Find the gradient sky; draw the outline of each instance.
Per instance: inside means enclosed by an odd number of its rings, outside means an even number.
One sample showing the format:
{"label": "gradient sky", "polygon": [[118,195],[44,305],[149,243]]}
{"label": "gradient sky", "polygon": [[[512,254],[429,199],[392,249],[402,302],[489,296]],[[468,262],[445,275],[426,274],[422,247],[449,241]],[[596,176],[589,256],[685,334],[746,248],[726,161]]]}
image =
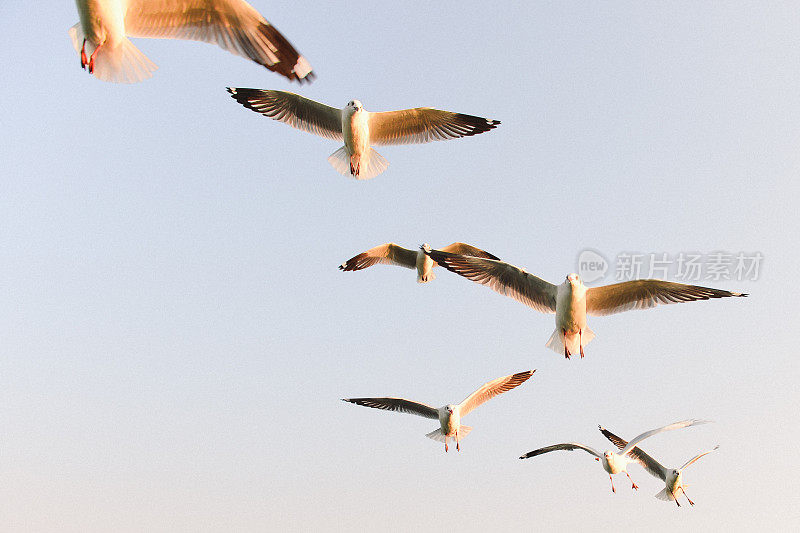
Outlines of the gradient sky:
{"label": "gradient sky", "polygon": [[[582,2],[521,3],[515,8],[483,2],[254,2],[255,6],[309,59],[319,78],[302,87],[209,44],[135,39],[135,44],[160,67],[152,79],[133,85],[105,84],[82,71],[66,31],[78,18],[73,2],[2,2],[0,201],[0,527],[3,531],[524,530],[787,530],[800,520],[797,456],[798,416],[797,291],[800,145],[800,12],[794,2],[705,3],[621,2],[587,6]],[[620,253],[760,252],[764,256],[758,280],[699,280],[700,284],[750,293],[750,298],[694,303],[590,319],[597,336],[582,359],[566,360],[543,346],[554,328],[553,318],[440,269],[434,283],[417,285],[412,271],[384,266],[343,274],[336,266],[357,253],[390,240],[408,247],[468,241],[554,283],[576,269],[578,253],[590,247],[612,261]],[[502,120],[498,129],[472,138],[415,146],[378,147],[391,166],[373,181],[359,182],[338,175],[325,160],[339,145],[267,119],[237,105],[224,90],[227,85],[289,90],[338,107],[357,97],[372,111],[429,106]],[[637,466],[630,468],[638,493],[621,476],[612,495],[606,473],[587,454],[562,452],[520,462],[520,453],[566,440],[609,449],[598,423],[626,437],[690,416],[717,422],[654,436],[641,446],[670,467],[720,443],[720,449],[686,470],[694,509],[654,499],[663,484]],[[458,401],[490,378],[536,367],[529,382],[479,408],[464,421],[475,428],[457,454],[424,437],[436,422],[342,403],[343,396],[401,396],[438,406]]]}

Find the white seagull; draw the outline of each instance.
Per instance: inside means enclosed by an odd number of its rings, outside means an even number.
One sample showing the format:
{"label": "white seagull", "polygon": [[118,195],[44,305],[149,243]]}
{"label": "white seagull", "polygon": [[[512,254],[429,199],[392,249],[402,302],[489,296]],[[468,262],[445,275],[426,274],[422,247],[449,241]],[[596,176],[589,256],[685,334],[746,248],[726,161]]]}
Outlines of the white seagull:
{"label": "white seagull", "polygon": [[645,468],[649,473],[665,482],[666,487],[654,496],[665,501],[675,501],[676,505],[681,506],[677,498],[682,492],[691,506],[695,506],[694,502],[685,494],[685,488],[689,485],[682,482],[682,471],[707,454],[718,449],[719,445],[694,457],[677,469],[669,469],[664,467],[660,463],[637,447],[631,449],[632,445],[604,428],[600,427],[601,433],[620,449],[629,449],[628,453],[631,458]]}
{"label": "white seagull", "polygon": [[459,441],[467,436],[473,427],[461,425],[461,419],[473,410],[493,397],[519,386],[531,377],[535,370],[530,370],[498,378],[485,384],[466,398],[459,404],[449,404],[437,409],[424,404],[405,399],[389,397],[379,398],[357,398],[341,399],[343,401],[374,408],[412,414],[432,419],[438,419],[441,427],[427,434],[428,438],[444,443],[446,453],[448,449],[448,438],[452,437],[456,441],[457,450],[460,450]]}
{"label": "white seagull", "polygon": [[[351,258],[339,266],[340,271],[355,271],[364,269],[379,263],[394,265],[417,270],[417,283],[424,283],[435,279],[435,275],[432,270],[437,264],[424,251],[431,251],[430,245],[426,243],[421,246],[419,250],[412,250],[401,247],[394,243],[386,243],[370,249]],[[498,260],[499,258],[490,253],[465,243],[455,242],[441,249],[450,253],[480,257]]]}
{"label": "white seagull", "polygon": [[81,20],[69,30],[75,48],[81,58],[81,66],[101,80],[115,82],[133,83],[151,77],[156,67],[127,37],[186,39],[216,44],[225,50],[253,61],[291,80],[306,81],[313,79],[311,67],[282,34],[244,0],[75,0]]}
{"label": "white seagull", "polygon": [[553,451],[562,450],[571,451],[577,449],[583,450],[594,456],[597,461],[601,461],[604,470],[608,473],[611,484],[612,492],[616,492],[611,475],[624,472],[632,484],[632,489],[639,489],[633,481],[627,471],[627,465],[633,462],[639,462],[638,458],[634,457],[632,451],[638,442],[658,433],[700,424],[707,423],[707,420],[690,419],[671,424],[643,433],[632,440],[625,447],[615,443],[622,450],[618,453],[609,449],[602,453],[592,448],[578,443],[567,443],[557,444],[537,449],[520,456],[520,459],[525,459]]}
{"label": "white seagull", "polygon": [[587,288],[576,273],[569,274],[561,285],[556,286],[529,273],[522,269],[502,261],[454,254],[435,250],[426,253],[439,265],[468,279],[486,286],[503,295],[508,296],[543,313],[555,313],[556,328],[545,346],[559,353],[564,353],[566,358],[578,351],[584,357],[584,347],[596,335],[587,325],[587,315],[607,315],[635,309],[648,309],[660,304],[668,304],[727,297],[744,297],[748,294],[654,279],[633,280],[600,287]]}
{"label": "white seagull", "polygon": [[247,108],[301,130],[326,138],[344,142],[344,146],[335,151],[327,160],[341,174],[364,180],[372,178],[386,170],[388,163],[371,145],[406,144],[424,143],[436,140],[446,140],[475,135],[494,129],[500,122],[479,117],[429,108],[417,108],[386,112],[367,112],[359,100],[352,100],[341,110],[289,92],[246,88],[230,88],[226,88],[235,100]]}

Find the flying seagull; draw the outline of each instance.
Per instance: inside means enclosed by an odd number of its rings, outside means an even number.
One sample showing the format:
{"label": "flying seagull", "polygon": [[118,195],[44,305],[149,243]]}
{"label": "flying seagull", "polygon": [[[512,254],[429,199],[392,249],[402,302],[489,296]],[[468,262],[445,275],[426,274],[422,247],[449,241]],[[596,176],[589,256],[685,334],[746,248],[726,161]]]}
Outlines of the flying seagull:
{"label": "flying seagull", "polygon": [[522,384],[531,377],[535,370],[530,370],[498,378],[485,384],[470,395],[459,404],[449,404],[437,409],[424,404],[405,399],[389,397],[379,398],[357,398],[341,399],[343,401],[374,408],[412,414],[432,419],[439,420],[441,428],[426,434],[428,438],[444,443],[446,453],[448,449],[448,438],[452,437],[456,443],[457,450],[460,451],[459,441],[467,436],[473,427],[461,425],[461,418],[493,397],[508,391]]}
{"label": "flying seagull", "polygon": [[369,179],[385,171],[389,163],[370,145],[407,144],[424,143],[436,140],[446,140],[475,135],[494,129],[500,122],[479,117],[429,108],[417,108],[386,112],[367,112],[359,100],[352,100],[341,110],[292,93],[283,91],[228,87],[228,91],[235,100],[247,108],[301,130],[326,138],[344,142],[344,146],[335,151],[327,160],[341,175],[349,175],[360,180]]}
{"label": "flying seagull", "polygon": [[425,252],[439,265],[468,279],[489,287],[502,295],[508,296],[543,313],[555,313],[556,328],[545,346],[568,357],[577,351],[584,357],[584,347],[596,335],[587,325],[587,315],[608,315],[635,309],[648,309],[660,304],[668,304],[727,297],[744,297],[748,294],[653,279],[633,280],[600,287],[587,288],[576,273],[569,274],[561,285],[556,286],[529,273],[522,269],[502,261],[454,254],[437,250]]}
{"label": "flying seagull", "polygon": [[103,81],[133,83],[151,77],[156,67],[127,37],[180,39],[202,41],[218,45],[225,50],[247,58],[291,80],[310,81],[314,78],[309,63],[295,49],[284,36],[257,11],[244,0],[75,0],[81,20],[69,30],[76,51],[80,54],[82,67]]}
{"label": "flying seagull", "polygon": [[[387,243],[372,248],[351,258],[339,266],[340,271],[355,271],[364,269],[379,263],[394,265],[417,270],[417,283],[424,283],[435,279],[435,275],[432,270],[437,264],[423,251],[431,251],[430,245],[426,243],[421,246],[419,250],[412,250],[401,247],[394,243]],[[499,258],[490,253],[465,243],[455,242],[441,249],[454,254],[475,256],[498,260]]]}
{"label": "flying seagull", "polygon": [[597,461],[601,461],[604,470],[608,473],[611,484],[612,492],[616,492],[613,482],[612,474],[624,472],[632,484],[632,489],[639,489],[626,470],[629,463],[640,461],[633,454],[633,450],[637,443],[649,437],[662,432],[700,424],[707,423],[707,420],[690,419],[667,425],[638,435],[626,445],[621,446],[615,443],[620,449],[619,453],[608,449],[602,454],[593,448],[577,443],[567,443],[557,444],[537,449],[520,456],[520,459],[525,459],[553,451],[562,450],[572,451],[578,449],[583,450],[594,456]]}
{"label": "flying seagull", "polygon": [[675,501],[676,505],[681,506],[677,499],[682,492],[693,507],[694,503],[685,492],[686,485],[682,480],[682,471],[702,457],[718,449],[718,445],[712,449],[695,456],[678,469],[667,469],[657,461],[637,447],[631,448],[631,444],[635,444],[634,440],[629,443],[604,428],[600,426],[600,431],[614,444],[619,448],[628,450],[628,455],[646,469],[649,473],[665,482],[666,487],[654,496],[665,501]]}

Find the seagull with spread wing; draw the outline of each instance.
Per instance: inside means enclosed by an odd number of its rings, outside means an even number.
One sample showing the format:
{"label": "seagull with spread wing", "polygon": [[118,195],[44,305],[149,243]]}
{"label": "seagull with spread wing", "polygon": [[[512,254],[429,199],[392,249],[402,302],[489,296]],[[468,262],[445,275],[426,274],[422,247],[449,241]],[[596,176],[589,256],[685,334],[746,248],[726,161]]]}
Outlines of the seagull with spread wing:
{"label": "seagull with spread wing", "polygon": [[686,495],[685,488],[689,485],[682,482],[682,474],[685,469],[702,457],[718,449],[718,445],[711,449],[695,456],[678,469],[667,469],[656,460],[635,446],[636,441],[627,442],[601,426],[600,430],[604,436],[619,448],[627,451],[629,457],[643,467],[652,475],[664,481],[666,486],[654,497],[666,501],[674,501],[679,506],[678,496],[683,493],[690,505],[695,506],[694,502]]}
{"label": "seagull with spread wing", "polygon": [[446,453],[448,449],[448,439],[453,438],[456,443],[457,450],[460,451],[459,441],[467,436],[473,427],[461,425],[461,419],[476,408],[492,398],[516,387],[528,380],[536,370],[530,370],[498,378],[485,384],[470,395],[459,404],[449,404],[437,409],[428,405],[401,398],[388,397],[378,398],[357,398],[341,399],[344,401],[373,408],[412,414],[439,421],[441,427],[425,435],[429,438],[444,443]]}
{"label": "seagull with spread wing", "polygon": [[341,110],[292,93],[283,91],[228,87],[229,91],[234,99],[245,107],[263,115],[301,130],[326,138],[344,142],[344,146],[335,151],[327,160],[341,174],[364,180],[372,178],[385,171],[389,163],[370,145],[413,144],[472,136],[494,129],[501,122],[475,116],[427,108],[418,108],[384,112],[368,112],[359,100],[352,100]]}
{"label": "seagull with spread wing", "polygon": [[557,286],[503,261],[454,254],[432,249],[428,254],[437,264],[470,280],[488,287],[503,295],[508,296],[543,313],[555,313],[556,328],[545,346],[559,353],[564,353],[566,358],[577,351],[584,358],[584,347],[596,335],[587,325],[587,315],[608,315],[635,309],[648,309],[658,305],[728,297],[744,297],[748,294],[654,279],[633,280],[600,287],[587,288],[576,273],[569,274],[564,282]]}
{"label": "seagull with spread wing", "polygon": [[245,0],[75,0],[81,20],[69,30],[75,48],[81,58],[81,66],[101,80],[114,82],[133,83],[151,77],[156,65],[134,46],[127,37],[182,39],[200,41],[216,44],[225,50],[253,61],[291,80],[308,81],[313,79],[311,67],[305,58],[297,52],[287,39]]}
{"label": "seagull with spread wing", "polygon": [[633,451],[637,443],[649,437],[662,432],[700,424],[707,423],[707,420],[690,419],[681,421],[648,431],[637,436],[626,445],[621,446],[615,443],[620,449],[619,453],[608,449],[602,454],[593,448],[577,443],[567,443],[557,444],[537,449],[520,456],[520,459],[525,459],[546,453],[561,450],[572,451],[578,449],[585,451],[594,456],[596,461],[600,461],[604,469],[608,473],[611,484],[612,492],[616,492],[613,482],[612,475],[624,472],[632,484],[632,489],[638,489],[627,471],[627,465],[633,462],[640,462],[638,458],[633,455]]}
{"label": "seagull with spread wing", "polygon": [[[421,246],[419,250],[412,250],[401,247],[394,243],[387,243],[372,248],[351,258],[339,266],[340,271],[355,271],[365,269],[379,263],[394,265],[417,270],[417,283],[424,283],[435,279],[435,275],[432,270],[437,264],[424,251],[431,251],[430,245],[426,243]],[[456,242],[440,249],[450,253],[495,259],[500,259],[490,253],[465,243]]]}

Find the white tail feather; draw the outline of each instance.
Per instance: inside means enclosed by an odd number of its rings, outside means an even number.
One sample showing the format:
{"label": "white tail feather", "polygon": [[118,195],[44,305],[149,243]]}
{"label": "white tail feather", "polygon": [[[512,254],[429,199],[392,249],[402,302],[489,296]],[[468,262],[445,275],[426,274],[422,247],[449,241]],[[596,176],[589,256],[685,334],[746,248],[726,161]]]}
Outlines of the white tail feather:
{"label": "white tail feather", "polygon": [[[564,333],[557,327],[545,345],[547,347],[560,354],[564,355],[565,339]],[[567,337],[566,339],[568,348],[571,353],[574,354],[580,353],[579,338],[578,333]],[[594,332],[587,327],[587,328],[583,330],[580,336],[581,345],[585,347],[595,336]]]}
{"label": "white tail feather", "polygon": [[352,177],[359,180],[367,180],[376,176],[385,171],[389,164],[378,152],[371,148],[364,154],[361,157],[357,176],[351,174],[350,169],[351,162],[350,155],[344,145],[329,156],[328,161],[334,168],[338,172],[343,175]]}
{"label": "white tail feather", "polygon": [[[441,428],[440,428],[425,435],[427,437],[438,442],[445,443],[448,437],[442,432]],[[458,431],[458,441],[462,440],[474,429],[470,426],[460,425]]]}
{"label": "white tail feather", "polygon": [[442,443],[446,442],[447,438],[443,433],[440,427],[439,429],[438,429],[427,434],[426,433],[426,437],[427,437],[438,442],[442,442]]}
{"label": "white tail feather", "polygon": [[350,155],[344,145],[328,157],[328,161],[336,171],[343,175],[348,176],[350,175]]}
{"label": "white tail feather", "polygon": [[100,80],[121,83],[135,83],[151,77],[157,66],[144,55],[129,39],[125,38],[113,48],[108,45],[101,46],[95,57],[93,74]]}
{"label": "white tail feather", "polygon": [[658,492],[655,496],[656,498],[663,501],[674,501],[675,499],[672,493],[665,488]]}

